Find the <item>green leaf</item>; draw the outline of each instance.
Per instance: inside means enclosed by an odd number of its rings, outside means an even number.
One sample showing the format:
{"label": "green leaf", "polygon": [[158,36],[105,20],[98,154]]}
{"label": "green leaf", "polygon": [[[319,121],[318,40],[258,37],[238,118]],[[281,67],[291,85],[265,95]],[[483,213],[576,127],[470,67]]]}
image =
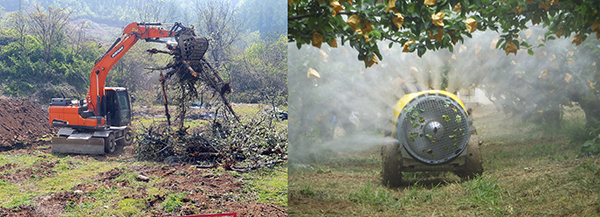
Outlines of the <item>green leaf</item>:
{"label": "green leaf", "polygon": [[529,55],[533,56],[535,54],[533,50],[534,49],[528,49],[527,51]]}
{"label": "green leaf", "polygon": [[500,38],[496,44],[496,48],[499,48],[500,46],[505,40],[506,39],[502,38],[501,39]]}
{"label": "green leaf", "polygon": [[418,56],[421,57],[424,55],[427,49],[425,46],[419,46],[418,49]]}

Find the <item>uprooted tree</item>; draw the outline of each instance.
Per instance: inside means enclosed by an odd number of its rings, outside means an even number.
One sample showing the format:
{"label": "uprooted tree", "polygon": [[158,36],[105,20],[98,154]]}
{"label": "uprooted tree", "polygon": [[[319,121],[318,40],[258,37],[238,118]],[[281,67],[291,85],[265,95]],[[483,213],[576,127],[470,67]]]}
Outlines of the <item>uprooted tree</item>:
{"label": "uprooted tree", "polygon": [[[160,71],[160,81],[168,125],[144,127],[143,133],[138,136],[136,151],[140,159],[180,161],[191,163],[209,162],[208,167],[222,166],[227,169],[243,171],[279,163],[286,159],[287,147],[287,137],[286,128],[277,127],[272,116],[264,115],[249,119],[240,120],[225,96],[231,92],[230,84],[222,79],[218,70],[211,65],[203,56],[207,50],[209,43],[207,38],[196,36],[192,28],[181,31],[177,39],[177,45],[167,43],[167,50],[149,49],[150,54],[167,54],[173,56],[172,61],[162,68],[152,68]],[[190,102],[199,100],[201,106],[205,103],[212,107],[216,107],[214,115],[208,127],[190,132],[184,123]],[[168,109],[167,90],[172,90],[176,93],[171,95],[178,109],[177,120],[178,129],[174,130],[171,126],[170,114]]]}

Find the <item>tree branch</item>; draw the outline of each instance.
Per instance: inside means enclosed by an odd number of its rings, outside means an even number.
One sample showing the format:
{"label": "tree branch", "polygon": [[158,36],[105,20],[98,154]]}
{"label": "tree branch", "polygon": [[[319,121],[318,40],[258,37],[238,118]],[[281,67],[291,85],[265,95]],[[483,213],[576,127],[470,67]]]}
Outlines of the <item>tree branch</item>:
{"label": "tree branch", "polygon": [[[290,17],[288,17],[288,21],[298,20],[301,19],[309,17],[319,17],[323,15],[322,13],[320,14],[307,14],[301,15]],[[350,15],[355,13],[349,12],[338,12],[339,15]]]}

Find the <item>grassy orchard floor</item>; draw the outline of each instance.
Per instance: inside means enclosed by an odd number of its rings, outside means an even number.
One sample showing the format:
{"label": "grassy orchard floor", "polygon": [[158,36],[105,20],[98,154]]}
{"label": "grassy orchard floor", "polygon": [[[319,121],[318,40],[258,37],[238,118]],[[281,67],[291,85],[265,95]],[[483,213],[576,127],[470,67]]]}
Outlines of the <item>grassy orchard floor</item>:
{"label": "grassy orchard floor", "polygon": [[[118,147],[115,153],[104,156],[55,154],[50,153],[51,145],[49,141],[38,141],[23,148],[0,152],[0,215],[21,216],[166,216],[227,212],[237,212],[239,216],[259,216],[263,214],[274,216],[285,216],[287,203],[287,164],[271,168],[260,169],[246,173],[239,173],[222,169],[205,169],[197,168],[193,165],[169,164],[158,162],[136,161],[132,153],[133,147]],[[260,111],[259,107],[244,104],[240,111],[240,115],[249,115]],[[143,117],[135,119],[132,125],[136,130],[143,122],[162,121]],[[138,173],[150,177],[148,182],[136,180]],[[189,123],[201,128],[206,121],[196,120]],[[287,121],[275,123],[287,126]]]}
{"label": "grassy orchard floor", "polygon": [[[600,216],[600,156],[577,157],[582,144],[570,144],[566,135],[562,132],[551,134],[535,126],[521,123],[488,106],[474,110],[474,123],[478,131],[479,140],[484,141],[482,150],[484,172],[482,176],[468,181],[461,181],[455,174],[447,172],[404,173],[404,186],[392,190],[381,185],[381,165],[380,146],[361,152],[341,154],[329,154],[330,158],[319,157],[319,164],[305,165],[290,165],[289,184],[289,206],[288,211],[291,216]],[[565,114],[564,129],[568,129],[579,123],[583,123],[583,112],[579,110],[570,110]]]}

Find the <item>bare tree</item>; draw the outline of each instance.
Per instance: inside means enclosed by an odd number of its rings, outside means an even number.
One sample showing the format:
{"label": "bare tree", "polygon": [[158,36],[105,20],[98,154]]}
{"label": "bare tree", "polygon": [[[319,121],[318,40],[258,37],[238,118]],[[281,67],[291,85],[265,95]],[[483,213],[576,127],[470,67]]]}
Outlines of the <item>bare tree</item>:
{"label": "bare tree", "polygon": [[33,10],[28,12],[30,23],[29,25],[34,36],[39,40],[43,47],[44,61],[49,63],[51,60],[51,56],[52,48],[61,44],[65,37],[64,31],[65,25],[69,22],[72,11],[65,8],[58,8],[54,9],[51,5],[47,9],[47,13],[40,5],[35,5]]}
{"label": "bare tree", "polygon": [[27,16],[20,11],[16,11],[18,12],[11,13],[9,17],[10,28],[17,32],[18,36],[18,40],[17,42],[20,46],[23,53],[27,53],[28,49],[26,46],[26,40],[28,24],[29,20]]}
{"label": "bare tree", "polygon": [[227,57],[226,53],[233,43],[240,38],[242,30],[242,21],[235,18],[235,10],[232,6],[229,0],[225,1],[215,0],[203,0],[205,1],[198,2],[196,10],[199,18],[198,22],[199,26],[198,30],[201,34],[209,37],[212,39],[209,52],[216,67],[219,67],[224,60],[225,62]]}
{"label": "bare tree", "polygon": [[75,54],[76,55],[81,54],[82,51],[87,47],[86,45],[89,40],[86,36],[84,28],[86,21],[81,21],[81,22],[75,25],[68,29],[68,33],[67,35],[68,39],[68,43],[72,49]]}
{"label": "bare tree", "polygon": [[172,22],[176,14],[177,8],[175,5],[173,0],[133,0],[134,10],[134,19],[139,22]]}

